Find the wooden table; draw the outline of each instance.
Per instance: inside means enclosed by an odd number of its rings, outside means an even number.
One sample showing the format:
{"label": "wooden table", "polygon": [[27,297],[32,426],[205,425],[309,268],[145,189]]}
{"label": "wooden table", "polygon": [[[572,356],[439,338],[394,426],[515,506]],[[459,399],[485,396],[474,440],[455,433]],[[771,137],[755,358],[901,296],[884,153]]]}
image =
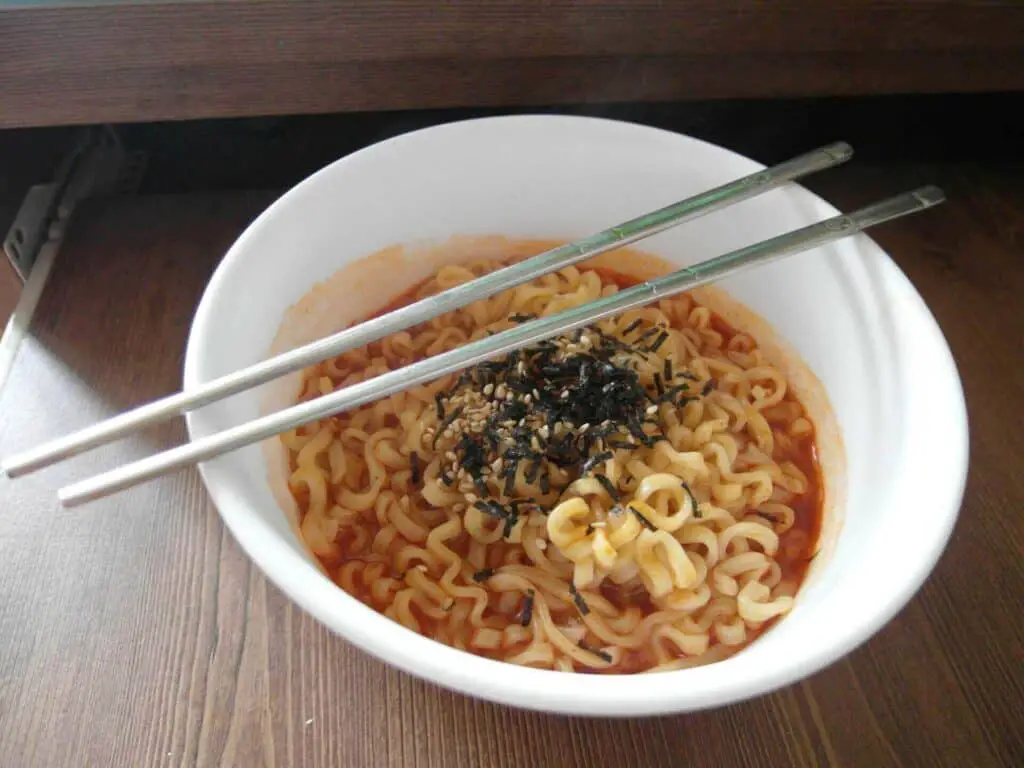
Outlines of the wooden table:
{"label": "wooden table", "polygon": [[[1002,168],[916,167],[843,170],[814,185],[846,208],[924,180],[944,184],[953,202],[934,214],[889,225],[877,234],[928,301],[950,340],[964,379],[971,419],[972,465],[965,506],[949,547],[928,585],[892,623],[853,655],[806,681],[748,703],[694,715],[627,721],[576,719],[534,714],[470,700],[393,671],[334,637],[270,586],[226,533],[193,470],[72,512],[59,510],[54,492],[61,483],[183,439],[178,422],[20,481],[0,480],[0,765],[9,766],[271,765],[276,766],[821,766],[1004,766],[1024,764],[1024,566],[1024,472],[1024,355],[1024,172]],[[79,211],[0,399],[0,454],[25,447],[177,388],[190,317],[212,268],[234,236],[272,197],[266,194],[113,199]]]}

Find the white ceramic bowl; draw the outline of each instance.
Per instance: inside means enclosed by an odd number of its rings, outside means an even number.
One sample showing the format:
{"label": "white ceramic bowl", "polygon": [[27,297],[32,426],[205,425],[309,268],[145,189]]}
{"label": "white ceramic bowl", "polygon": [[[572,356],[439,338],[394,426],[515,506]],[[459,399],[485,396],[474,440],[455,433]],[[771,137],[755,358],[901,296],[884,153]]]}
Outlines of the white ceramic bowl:
{"label": "white ceramic bowl", "polygon": [[[203,479],[228,528],[267,577],[304,609],[351,643],[403,670],[467,694],[534,709],[589,715],[641,715],[686,711],[734,702],[794,682],[846,654],[880,628],[910,599],[934,566],[952,529],[964,490],[968,439],[963,395],[953,361],[936,322],[908,280],[872,240],[861,235],[728,280],[721,287],[767,321],[799,358],[778,346],[819,424],[828,497],[824,554],[818,557],[790,615],[740,654],[715,665],[654,675],[600,676],[524,669],[457,651],[411,632],[351,598],[324,576],[295,535],[272,444],[239,451],[202,466]],[[331,331],[365,314],[426,274],[432,246],[456,234],[573,239],[763,167],[729,151],[684,136],[630,124],[572,117],[528,116],[467,121],[403,135],[346,157],[305,180],[262,213],[228,252],[204,294],[190,334],[184,374],[186,388],[255,362],[277,348]],[[642,249],[675,264],[688,264],[836,213],[830,205],[801,188],[790,186],[641,242]],[[189,414],[192,438],[206,436],[288,401],[296,384],[295,377]],[[357,260],[395,244],[419,244],[386,253],[359,267]]]}

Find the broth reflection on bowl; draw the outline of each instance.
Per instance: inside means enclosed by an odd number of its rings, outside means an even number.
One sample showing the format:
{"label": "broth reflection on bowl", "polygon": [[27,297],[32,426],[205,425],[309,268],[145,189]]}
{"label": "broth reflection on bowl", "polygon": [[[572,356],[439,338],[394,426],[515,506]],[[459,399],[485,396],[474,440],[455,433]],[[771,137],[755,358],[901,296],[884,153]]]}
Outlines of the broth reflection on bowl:
{"label": "broth reflection on bowl", "polygon": [[[298,506],[300,536],[336,584],[359,600],[416,632],[471,653],[516,664],[570,672],[627,673],[677,669],[721,660],[747,645],[789,610],[818,547],[824,497],[813,424],[782,369],[769,359],[750,332],[731,325],[687,294],[650,305],[283,435],[288,462],[288,487]],[[585,265],[551,274],[325,362],[303,374],[299,399],[310,399],[539,316],[561,312],[637,281],[605,266]],[[379,311],[383,312],[457,285],[502,265],[492,259],[444,266]]]}

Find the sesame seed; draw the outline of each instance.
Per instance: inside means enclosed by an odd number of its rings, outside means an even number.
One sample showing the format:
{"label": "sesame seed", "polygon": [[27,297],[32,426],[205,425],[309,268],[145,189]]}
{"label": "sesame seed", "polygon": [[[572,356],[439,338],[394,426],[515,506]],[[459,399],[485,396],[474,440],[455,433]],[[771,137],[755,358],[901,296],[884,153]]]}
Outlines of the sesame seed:
{"label": "sesame seed", "polygon": [[546,425],[540,426],[539,432],[540,436],[544,439],[548,439],[550,436],[550,428]]}
{"label": "sesame seed", "polygon": [[543,551],[547,549],[547,541],[543,539],[538,539],[536,543],[539,550]]}
{"label": "sesame seed", "polygon": [[570,394],[569,390],[563,390],[560,395],[560,399],[568,399],[570,395]]}
{"label": "sesame seed", "polygon": [[495,392],[495,388],[493,383],[488,383],[484,388],[483,392],[485,396],[490,396]]}
{"label": "sesame seed", "polygon": [[646,410],[646,414],[648,415],[652,415],[658,412],[658,406],[656,405],[650,405]]}

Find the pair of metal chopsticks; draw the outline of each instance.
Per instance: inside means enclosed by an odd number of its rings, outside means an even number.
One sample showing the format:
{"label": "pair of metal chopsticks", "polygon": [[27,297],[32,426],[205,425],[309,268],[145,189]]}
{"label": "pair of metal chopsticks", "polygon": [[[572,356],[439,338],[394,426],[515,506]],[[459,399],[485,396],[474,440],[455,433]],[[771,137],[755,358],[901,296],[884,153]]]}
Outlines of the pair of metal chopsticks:
{"label": "pair of metal chopsticks", "polygon": [[[361,383],[131,463],[59,490],[60,502],[69,507],[106,496],[158,476],[209,459],[318,419],[368,403],[496,356],[765,263],[845,237],[874,225],[932,207],[945,199],[937,187],[925,187],[873,205],[768,239],[547,318],[541,318]],[[850,159],[853,149],[838,142],[644,215],[574,243],[562,246],[286,353],[196,387],[150,403],[3,461],[2,468],[11,478],[27,474],[141,429],[345,352],[596,255],[636,241]]]}

